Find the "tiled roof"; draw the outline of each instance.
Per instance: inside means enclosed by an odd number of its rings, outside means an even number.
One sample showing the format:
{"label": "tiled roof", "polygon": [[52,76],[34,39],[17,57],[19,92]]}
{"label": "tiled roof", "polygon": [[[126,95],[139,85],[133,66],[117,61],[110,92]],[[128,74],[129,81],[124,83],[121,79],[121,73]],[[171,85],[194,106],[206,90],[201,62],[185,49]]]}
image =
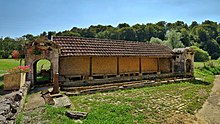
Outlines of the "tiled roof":
{"label": "tiled roof", "polygon": [[147,43],[131,41],[115,40],[106,39],[88,38],[73,37],[67,36],[57,36],[53,37],[53,42],[54,42],[61,47],[61,56],[137,56],[166,57],[171,57],[172,55],[172,50],[169,48],[163,45]]}

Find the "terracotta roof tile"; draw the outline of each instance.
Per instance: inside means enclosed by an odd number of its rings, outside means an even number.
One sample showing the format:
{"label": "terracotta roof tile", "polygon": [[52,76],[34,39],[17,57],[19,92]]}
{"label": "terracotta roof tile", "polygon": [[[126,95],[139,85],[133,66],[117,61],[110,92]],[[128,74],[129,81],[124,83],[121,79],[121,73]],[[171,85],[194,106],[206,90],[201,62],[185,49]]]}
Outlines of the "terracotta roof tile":
{"label": "terracotta roof tile", "polygon": [[167,57],[171,57],[172,55],[172,50],[169,48],[163,45],[147,43],[131,41],[116,40],[91,38],[72,37],[62,36],[56,36],[54,37],[53,38],[53,42],[54,42],[61,47],[61,56],[150,56]]}

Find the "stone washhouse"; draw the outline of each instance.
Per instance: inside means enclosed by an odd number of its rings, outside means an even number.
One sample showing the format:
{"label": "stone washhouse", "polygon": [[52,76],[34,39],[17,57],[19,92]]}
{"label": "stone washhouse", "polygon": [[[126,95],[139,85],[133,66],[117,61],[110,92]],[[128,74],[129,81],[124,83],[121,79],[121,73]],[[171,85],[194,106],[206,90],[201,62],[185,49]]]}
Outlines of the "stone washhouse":
{"label": "stone washhouse", "polygon": [[[42,59],[46,59],[51,62],[53,85],[54,93],[59,92],[59,87],[69,87],[91,85],[109,83],[113,83],[127,81],[132,81],[146,79],[168,78],[171,77],[194,77],[194,53],[193,49],[189,48],[179,48],[172,50],[166,46],[157,44],[145,43],[141,42],[118,40],[103,39],[91,38],[84,38],[65,36],[56,36],[48,40],[42,37],[40,40],[36,40],[26,45],[27,52],[26,59],[26,64],[31,66],[31,70],[28,74],[27,79],[31,80],[33,86],[36,81],[36,62]],[[42,53],[38,55],[34,54],[28,54],[28,51],[32,51],[38,49]]]}

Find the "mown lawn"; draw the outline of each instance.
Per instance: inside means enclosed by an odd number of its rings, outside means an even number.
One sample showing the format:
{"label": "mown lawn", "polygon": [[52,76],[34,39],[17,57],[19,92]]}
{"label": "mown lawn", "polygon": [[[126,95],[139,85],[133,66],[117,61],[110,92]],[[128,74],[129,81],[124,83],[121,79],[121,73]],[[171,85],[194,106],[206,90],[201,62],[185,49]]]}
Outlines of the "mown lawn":
{"label": "mown lawn", "polygon": [[[213,68],[209,67],[205,68],[195,69],[195,76],[203,81],[182,82],[152,87],[147,87],[135,89],[114,91],[113,92],[99,93],[87,95],[79,96],[74,96],[70,97],[73,104],[72,110],[77,111],[84,111],[89,113],[87,118],[80,120],[86,124],[119,124],[142,123],[144,124],[149,123],[180,123],[184,122],[184,119],[188,119],[188,123],[194,123],[190,120],[195,120],[193,114],[202,107],[203,104],[209,95],[210,92],[213,85],[214,75],[220,72],[220,67]],[[29,113],[22,113],[20,118],[31,118],[45,121],[41,123],[61,124],[62,123],[71,124],[75,122],[65,116],[65,108],[55,108],[49,105],[46,105],[43,111],[36,111]],[[38,113],[38,115],[34,115],[30,117],[31,113]]]}

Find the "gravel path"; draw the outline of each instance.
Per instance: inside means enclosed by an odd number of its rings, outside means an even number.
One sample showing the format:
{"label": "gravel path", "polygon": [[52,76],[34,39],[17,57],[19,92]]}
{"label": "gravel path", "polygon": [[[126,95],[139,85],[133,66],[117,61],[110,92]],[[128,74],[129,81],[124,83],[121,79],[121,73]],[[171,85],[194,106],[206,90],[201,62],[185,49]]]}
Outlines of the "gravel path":
{"label": "gravel path", "polygon": [[204,104],[201,110],[199,110],[197,114],[196,115],[196,116],[201,124],[220,124],[220,75],[217,75],[215,78],[214,85],[212,89],[211,93],[209,97]]}

